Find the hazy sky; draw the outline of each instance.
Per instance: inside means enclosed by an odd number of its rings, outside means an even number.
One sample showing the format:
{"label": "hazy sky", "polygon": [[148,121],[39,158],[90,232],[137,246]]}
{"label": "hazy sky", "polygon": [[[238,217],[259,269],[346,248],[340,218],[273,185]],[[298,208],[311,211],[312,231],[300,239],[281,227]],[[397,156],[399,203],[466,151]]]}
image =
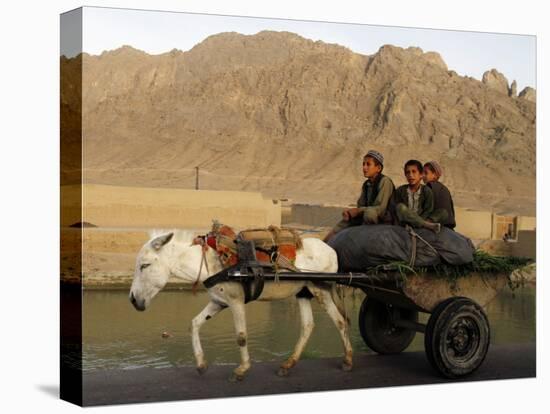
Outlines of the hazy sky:
{"label": "hazy sky", "polygon": [[[83,51],[92,54],[99,54],[105,50],[112,50],[124,45],[129,45],[152,54],[163,53],[175,48],[185,52],[212,34],[235,31],[244,34],[254,34],[262,30],[285,31],[296,33],[306,38],[345,46],[355,52],[363,54],[374,54],[384,43],[404,47],[417,46],[426,51],[436,51],[442,56],[448,67],[461,75],[467,75],[480,79],[486,70],[496,68],[506,76],[510,82],[515,79],[518,85],[518,92],[526,86],[536,87],[536,36],[407,28],[387,26],[317,22],[179,13],[86,7],[83,14]],[[68,47],[61,52],[69,56],[76,54],[78,50],[72,50]]]}

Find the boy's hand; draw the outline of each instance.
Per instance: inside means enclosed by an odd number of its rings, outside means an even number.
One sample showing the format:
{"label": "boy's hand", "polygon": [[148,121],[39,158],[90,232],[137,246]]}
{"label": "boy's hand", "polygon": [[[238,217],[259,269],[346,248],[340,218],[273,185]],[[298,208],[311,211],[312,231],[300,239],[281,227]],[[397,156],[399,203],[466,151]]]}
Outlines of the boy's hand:
{"label": "boy's hand", "polygon": [[342,213],[344,221],[349,221],[353,218],[358,216],[360,213],[360,209],[358,208],[350,208],[352,209],[347,209]]}
{"label": "boy's hand", "polygon": [[347,209],[342,212],[343,219],[344,221],[348,221],[350,220],[349,209]]}

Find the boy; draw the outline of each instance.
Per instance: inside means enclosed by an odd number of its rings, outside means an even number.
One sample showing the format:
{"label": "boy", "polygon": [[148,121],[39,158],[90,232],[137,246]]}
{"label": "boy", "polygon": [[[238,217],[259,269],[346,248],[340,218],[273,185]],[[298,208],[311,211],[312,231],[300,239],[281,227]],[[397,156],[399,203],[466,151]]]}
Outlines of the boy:
{"label": "boy", "polygon": [[383,156],[380,152],[370,149],[363,159],[363,176],[368,179],[363,183],[361,194],[357,202],[357,208],[345,209],[342,214],[343,218],[325,237],[323,241],[328,242],[333,235],[347,227],[364,224],[376,224],[384,221],[389,203],[394,189],[394,184],[390,178],[382,174],[384,160]]}
{"label": "boy", "polygon": [[394,193],[392,200],[392,211],[397,222],[401,225],[410,225],[413,227],[420,227],[427,228],[435,232],[439,232],[441,225],[427,220],[433,212],[433,194],[430,188],[421,183],[423,175],[423,166],[421,162],[417,160],[408,160],[404,166],[404,173],[408,183],[397,188]]}
{"label": "boy", "polygon": [[456,227],[454,206],[450,192],[446,186],[438,181],[443,173],[441,166],[435,161],[430,161],[424,164],[423,180],[432,191],[434,199],[434,212],[430,215],[429,220],[435,223],[440,223],[444,226],[453,229]]}

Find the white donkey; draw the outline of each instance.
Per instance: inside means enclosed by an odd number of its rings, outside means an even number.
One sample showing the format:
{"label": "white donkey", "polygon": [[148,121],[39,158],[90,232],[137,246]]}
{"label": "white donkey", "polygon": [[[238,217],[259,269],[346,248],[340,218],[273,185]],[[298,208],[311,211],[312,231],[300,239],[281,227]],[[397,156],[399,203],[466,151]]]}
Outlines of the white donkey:
{"label": "white donkey", "polygon": [[[203,252],[203,247],[193,243],[194,235],[188,231],[178,230],[157,236],[148,241],[139,252],[129,298],[136,309],[142,311],[146,309],[155,295],[165,286],[170,276],[174,276],[190,284],[201,281],[222,270],[222,266],[215,250],[209,247]],[[244,301],[245,297],[244,290],[239,282],[222,282],[208,289],[210,300],[206,306],[192,321],[191,332],[193,349],[199,373],[205,373],[207,366],[199,336],[199,330],[204,323],[226,307],[232,310],[237,342],[240,348],[241,364],[234,370],[231,380],[242,380],[251,366],[247,345],[247,332]],[[337,296],[334,284],[320,284],[307,281],[274,281],[265,283],[264,288],[258,300],[266,301],[284,299],[295,295],[305,287],[318,301],[336,325],[342,339],[345,352],[342,369],[348,371],[352,369],[352,349],[348,334],[348,326]],[[336,252],[321,240],[313,238],[304,238],[302,247],[297,252],[295,266],[303,271],[330,272],[337,272],[337,259]],[[292,355],[281,366],[277,374],[284,376],[297,363],[313,329],[314,324],[310,299],[298,296],[297,300],[301,319],[301,333]]]}

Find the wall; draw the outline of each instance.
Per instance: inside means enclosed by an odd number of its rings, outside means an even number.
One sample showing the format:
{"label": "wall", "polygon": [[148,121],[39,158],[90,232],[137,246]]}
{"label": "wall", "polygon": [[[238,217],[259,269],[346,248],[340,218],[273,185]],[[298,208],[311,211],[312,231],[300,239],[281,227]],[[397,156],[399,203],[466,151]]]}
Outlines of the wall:
{"label": "wall", "polygon": [[492,233],[492,213],[490,212],[469,210],[455,207],[455,219],[457,224],[456,231],[472,239],[491,239]]}
{"label": "wall", "polygon": [[521,216],[519,217],[518,218],[518,231],[525,230],[535,230],[536,228],[536,218],[534,217],[525,216]]}
{"label": "wall", "polygon": [[293,223],[319,227],[332,227],[341,220],[344,207],[335,207],[315,205],[299,204],[292,204],[290,213],[285,218],[286,223]]}
{"label": "wall", "polygon": [[[100,227],[193,228],[211,228],[212,219],[216,219],[225,224],[239,228],[265,227],[271,224],[281,225],[281,203],[270,199],[264,199],[260,193],[224,191],[212,191],[158,188],[125,187],[101,185],[83,185],[83,220]],[[80,216],[78,210],[79,206],[68,204],[65,210],[63,226],[68,226],[78,221]],[[78,191],[78,186],[62,186],[61,191],[66,194]]]}

